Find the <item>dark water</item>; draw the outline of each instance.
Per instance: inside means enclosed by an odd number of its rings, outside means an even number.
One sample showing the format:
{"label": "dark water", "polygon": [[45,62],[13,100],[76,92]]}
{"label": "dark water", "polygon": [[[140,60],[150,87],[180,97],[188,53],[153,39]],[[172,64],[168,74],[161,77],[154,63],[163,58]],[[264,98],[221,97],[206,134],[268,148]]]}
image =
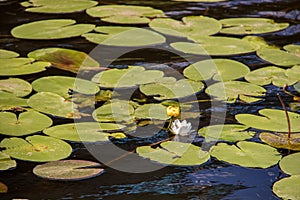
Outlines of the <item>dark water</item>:
{"label": "dark water", "polygon": [[[82,181],[72,182],[63,182],[51,181],[39,178],[32,174],[32,170],[36,163],[18,161],[18,167],[11,171],[0,172],[0,181],[5,183],[9,188],[9,193],[0,195],[0,199],[26,198],[31,199],[134,199],[157,199],[161,200],[168,199],[176,200],[183,199],[197,200],[216,199],[278,199],[272,192],[271,188],[273,183],[284,176],[276,166],[266,169],[249,169],[222,163],[213,159],[201,167],[166,167],[157,171],[146,173],[124,173],[105,166],[105,173],[98,177]],[[101,4],[120,4],[147,5],[164,10],[168,16],[177,19],[191,15],[204,15],[220,19],[230,17],[263,17],[272,18],[279,22],[290,22],[290,27],[283,31],[262,35],[268,42],[281,46],[287,44],[300,42],[300,5],[298,0],[249,0],[239,1],[235,0],[227,2],[209,4],[205,3],[184,3],[158,0],[152,1],[129,1],[125,0],[111,1],[101,1]],[[17,1],[0,1],[0,48],[16,51],[23,56],[33,50],[45,47],[61,47],[75,49],[89,53],[96,45],[79,38],[50,41],[36,41],[15,39],[10,34],[10,30],[14,27],[21,24],[44,19],[57,18],[65,18],[74,19],[79,23],[90,23],[98,25],[108,25],[83,13],[54,15],[26,13]],[[173,54],[155,49],[145,49],[122,55],[123,59],[111,63],[112,66],[123,66],[129,64],[142,65],[146,66],[150,63],[167,63],[171,67],[180,71],[189,64]],[[227,121],[233,122],[233,116],[238,113],[253,113],[262,108],[281,108],[275,94],[280,93],[286,102],[292,101],[279,88],[272,86],[267,86],[268,92],[266,100],[259,103],[248,105],[236,103],[227,107]],[[252,70],[267,65],[254,55],[246,55],[232,58],[247,64]],[[73,143],[74,151],[71,158],[91,160],[97,161],[82,145]],[[36,75],[20,76],[30,82],[41,76],[57,74],[74,76],[73,74],[53,69]],[[209,116],[210,109],[203,106],[203,115]],[[55,123],[65,123],[68,121],[55,121]],[[203,124],[207,123],[207,119],[203,118]]]}

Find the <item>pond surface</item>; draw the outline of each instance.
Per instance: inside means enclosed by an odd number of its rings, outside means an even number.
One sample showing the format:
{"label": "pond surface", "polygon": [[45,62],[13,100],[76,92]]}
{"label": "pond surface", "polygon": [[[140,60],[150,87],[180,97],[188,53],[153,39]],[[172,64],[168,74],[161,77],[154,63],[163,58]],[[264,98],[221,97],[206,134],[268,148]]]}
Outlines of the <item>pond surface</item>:
{"label": "pond surface", "polygon": [[[17,169],[0,172],[0,181],[8,185],[8,193],[0,195],[1,199],[23,198],[28,199],[150,199],[156,198],[177,200],[182,199],[198,200],[203,199],[280,199],[272,191],[272,186],[274,182],[286,176],[277,165],[266,169],[246,168],[225,163],[213,158],[202,166],[188,167],[165,167],[156,171],[145,173],[126,173],[104,166],[105,173],[95,178],[80,181],[68,182],[52,181],[35,176],[32,172],[37,163],[21,161],[17,160]],[[300,42],[300,5],[298,0],[246,0],[242,1],[234,0],[226,2],[212,3],[195,3],[154,0],[127,1],[119,0],[115,1],[105,0],[99,4],[147,5],[164,11],[167,16],[176,19],[180,19],[185,16],[203,15],[219,19],[234,17],[264,17],[274,19],[278,22],[287,22],[291,25],[285,30],[273,33],[263,34],[264,39],[269,43],[280,46]],[[29,40],[17,39],[10,35],[10,30],[20,24],[46,19],[65,18],[74,19],[79,23],[89,23],[99,25],[109,25],[98,18],[92,18],[83,12],[67,14],[42,14],[25,12],[24,8],[18,3],[22,1],[2,1],[0,3],[0,49],[5,49],[15,51],[26,57],[27,53],[37,49],[48,47],[60,47],[78,50],[88,53],[97,46],[80,37],[68,39],[50,40]],[[199,127],[207,126],[212,118],[211,113],[226,113],[226,123],[235,123],[234,115],[241,113],[254,113],[263,108],[270,108],[283,109],[277,97],[278,92],[287,104],[292,101],[292,97],[284,93],[280,87],[268,85],[266,99],[257,103],[249,104],[238,103],[227,104],[226,109],[222,106],[211,108],[209,103],[200,103],[201,119]],[[180,72],[190,64],[178,55],[156,48],[148,48],[133,51],[121,56],[118,60],[111,62],[110,57],[111,52],[107,52],[107,59],[103,66],[123,68],[129,65],[149,66],[153,63],[160,64],[166,64],[170,67]],[[229,58],[242,62],[253,70],[269,65],[254,54],[248,54],[241,56],[233,56]],[[83,144],[72,142],[73,152],[70,158],[97,161],[89,152]],[[31,82],[42,76],[57,75],[76,76],[72,73],[52,68],[38,74],[19,76],[21,78]],[[134,149],[136,141],[127,141],[123,148]],[[69,123],[71,120],[53,118],[55,124]],[[209,99],[209,95],[199,94],[197,98]],[[281,155],[287,155],[288,151],[280,149]],[[259,141],[257,134],[251,141]],[[168,72],[166,68],[155,66],[158,68]],[[150,136],[154,133],[147,133],[146,136]],[[6,137],[0,136],[1,140]],[[196,143],[201,141],[200,137]]]}

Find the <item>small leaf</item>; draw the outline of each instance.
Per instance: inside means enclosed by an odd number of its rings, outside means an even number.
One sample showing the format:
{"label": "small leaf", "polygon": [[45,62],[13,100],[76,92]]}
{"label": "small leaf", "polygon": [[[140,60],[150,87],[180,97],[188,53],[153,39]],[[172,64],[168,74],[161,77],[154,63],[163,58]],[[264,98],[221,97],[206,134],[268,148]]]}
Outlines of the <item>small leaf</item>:
{"label": "small leaf", "polygon": [[165,120],[169,118],[169,117],[167,114],[166,107],[160,104],[146,104],[141,106],[136,109],[134,114],[136,118],[141,119],[154,119]]}
{"label": "small leaf", "polygon": [[[0,151],[0,171],[7,170],[15,168],[17,164],[16,161],[11,159],[10,156]],[[0,187],[1,189],[1,184]]]}

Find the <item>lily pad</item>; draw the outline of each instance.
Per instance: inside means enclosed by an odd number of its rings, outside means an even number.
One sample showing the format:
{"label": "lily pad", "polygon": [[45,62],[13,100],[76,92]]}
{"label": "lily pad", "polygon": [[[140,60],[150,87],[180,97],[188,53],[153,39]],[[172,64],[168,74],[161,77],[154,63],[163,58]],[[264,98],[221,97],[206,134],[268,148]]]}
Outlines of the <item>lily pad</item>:
{"label": "lily pad", "polygon": [[245,76],[245,79],[250,82],[255,84],[263,86],[264,85],[272,84],[279,87],[283,87],[286,84],[291,85],[295,83],[299,77],[297,79],[293,79],[290,77],[286,75],[286,70],[273,66],[267,66],[269,67],[265,67],[252,71]]}
{"label": "lily pad", "polygon": [[33,170],[33,173],[39,177],[49,179],[51,180],[70,181],[82,180],[95,177],[103,173],[104,169],[100,168],[100,164],[95,162],[88,161],[82,160],[64,160],[60,161],[55,161],[36,166]]}
{"label": "lily pad", "polygon": [[6,50],[4,49],[0,49],[0,59],[14,58],[19,56],[19,54],[13,51]]}
{"label": "lily pad", "polygon": [[25,99],[17,97],[13,94],[5,92],[1,92],[0,90],[0,110],[8,110],[20,107],[27,107],[27,99]]}
{"label": "lily pad", "polygon": [[8,170],[11,169],[15,168],[17,164],[16,161],[11,159],[10,156],[2,152],[0,152],[0,171]]}
{"label": "lily pad", "polygon": [[46,67],[50,67],[51,64],[48,62],[34,62],[36,61],[32,58],[3,58],[5,59],[0,59],[0,75],[3,76],[13,76],[31,74],[41,72],[46,70]]}
{"label": "lily pad", "polygon": [[15,78],[10,78],[8,79],[0,80],[0,90],[1,92],[5,92],[13,94],[18,97],[22,97],[26,96],[31,93],[32,89],[32,86],[26,81],[21,79]]}
{"label": "lily pad", "polygon": [[186,166],[200,165],[206,162],[210,159],[210,156],[208,152],[201,150],[201,148],[192,144],[172,141],[169,141],[161,143],[161,147],[153,148],[151,146],[147,146],[137,147],[136,152],[141,156],[160,163],[169,165]]}
{"label": "lily pad", "polygon": [[167,113],[167,108],[164,106],[160,104],[146,104],[141,106],[136,109],[134,114],[136,118],[141,119],[152,119],[165,120],[169,118],[168,114]]}
{"label": "lily pad", "polygon": [[[237,119],[239,123],[244,124],[249,127],[250,127],[262,130],[267,130],[277,132],[288,132],[288,126],[285,113],[283,110],[271,109],[261,109],[263,110],[259,110],[259,115],[247,114],[241,114],[235,115],[236,121]],[[300,132],[300,128],[298,125],[300,122],[300,115],[297,113],[292,112],[288,112],[289,117],[290,119],[291,131],[294,132]]]}
{"label": "lily pad", "polygon": [[282,48],[284,49],[289,53],[291,53],[299,57],[300,57],[300,45],[293,44],[290,44],[286,45]]}
{"label": "lily pad", "polygon": [[221,100],[225,101],[229,103],[234,103],[237,99],[238,98],[243,101],[249,103],[257,102],[258,101],[262,100],[261,96],[262,97],[265,95],[266,91],[263,87],[253,84],[245,82],[239,81],[229,81],[225,82],[221,82],[211,85],[206,89],[206,93],[215,97],[219,100]]}
{"label": "lily pad", "polygon": [[290,67],[295,65],[300,64],[300,56],[298,56],[292,53],[288,53],[288,52],[276,49],[262,48],[257,51],[257,55],[262,59],[268,62],[279,66],[286,67]]}
{"label": "lily pad", "polygon": [[110,46],[115,46],[134,47],[141,46],[156,45],[161,44],[166,42],[166,38],[161,35],[153,31],[147,29],[130,27],[110,26],[102,26],[94,28],[97,33],[88,33],[81,35],[91,42],[98,44]]}
{"label": "lily pad", "polygon": [[171,1],[185,2],[198,2],[209,3],[220,2],[229,1],[227,0],[173,0]]}
{"label": "lily pad", "polygon": [[[287,77],[288,77],[293,80],[297,80],[300,81],[300,65],[296,65],[291,68],[287,69],[285,73]],[[298,91],[300,91],[299,89]]]}
{"label": "lily pad", "polygon": [[66,124],[58,125],[48,128],[43,131],[46,135],[57,138],[65,140],[73,141],[78,142],[92,142],[105,141],[109,141],[109,137],[125,138],[127,136],[122,133],[113,133],[103,132],[106,131],[117,131],[122,129],[126,127],[123,125],[112,123],[108,123],[86,122],[81,122],[83,123],[70,124]]}
{"label": "lily pad", "polygon": [[268,43],[263,37],[251,35],[248,35],[246,36],[241,39],[249,42],[255,46],[259,46],[261,48],[279,49],[280,48],[276,46]]}
{"label": "lily pad", "polygon": [[12,137],[14,138],[6,138],[1,141],[0,147],[6,149],[2,151],[14,158],[22,160],[38,162],[43,162],[54,161],[66,158],[72,153],[72,147],[67,143],[59,139],[54,138],[46,136],[35,135],[33,136],[28,136],[25,140],[20,138]]}
{"label": "lily pad", "polygon": [[61,96],[54,93],[48,92],[39,92],[39,93],[32,95],[27,102],[29,106],[41,112],[49,114],[55,116],[74,119],[75,118],[81,118],[81,114],[78,112],[76,104],[69,100],[67,100]]}
{"label": "lily pad", "polygon": [[132,120],[133,119],[134,107],[127,101],[116,100],[105,104],[96,109],[92,114],[93,118],[97,121],[102,122],[112,122],[114,121],[119,122],[123,121],[127,122]]}
{"label": "lily pad", "polygon": [[160,17],[164,17],[165,16],[163,11],[158,9],[155,9],[151,7],[141,6],[140,6],[118,5],[103,5],[101,6],[93,7],[86,10],[87,14],[93,17],[97,17],[101,18],[102,21],[113,23],[124,24],[145,24],[149,23],[152,18]]}
{"label": "lily pad", "polygon": [[199,137],[200,136],[206,137],[205,138],[206,142],[217,141],[219,140],[224,141],[235,142],[244,140],[252,138],[255,134],[255,132],[251,131],[247,131],[245,130],[249,128],[247,126],[236,124],[226,124],[222,125],[213,125],[202,128],[198,130]]}
{"label": "lily pad", "polygon": [[71,19],[51,19],[49,20],[44,20],[32,22],[25,24],[23,24],[12,29],[11,33],[14,37],[24,39],[46,40],[53,39],[58,39],[76,37],[88,32],[92,31],[95,27],[95,25],[89,24],[76,24],[76,21]]}
{"label": "lily pad", "polygon": [[299,153],[295,153],[285,156],[279,163],[279,165],[282,171],[287,174],[292,175],[300,175],[300,170],[299,166],[300,158],[300,153],[298,152]]}
{"label": "lily pad", "polygon": [[43,77],[38,79],[33,82],[32,83],[33,89],[38,92],[50,92],[55,93],[65,98],[69,98],[70,96],[70,92],[77,92],[83,94],[91,95],[95,94],[99,92],[99,88],[95,83],[82,79],[73,77],[61,76],[46,76],[48,77]]}
{"label": "lily pad", "polygon": [[11,112],[0,112],[0,134],[8,135],[13,136],[21,136],[31,134],[42,130],[52,125],[52,120],[47,116],[35,111],[27,111],[20,113],[17,117],[17,115]]}
{"label": "lily pad", "polygon": [[186,79],[181,79],[177,81],[176,80],[172,80],[165,82],[161,82],[153,83],[142,85],[140,87],[141,92],[148,96],[154,96],[155,99],[159,100],[172,99],[177,98],[181,98],[192,95],[200,91],[204,88],[204,84],[202,82],[198,82]]}
{"label": "lily pad", "polygon": [[240,78],[244,76],[248,73],[250,72],[250,70],[247,66],[240,62],[228,59],[207,59],[209,60],[205,60],[197,62],[185,68],[183,72],[184,76],[190,79],[195,81],[199,81],[206,80],[212,78],[213,80],[220,81],[225,81],[232,80]]}
{"label": "lily pad", "polygon": [[274,148],[267,145],[262,144],[254,142],[241,141],[234,145],[230,145],[226,143],[219,143],[211,148],[210,152],[211,156],[215,157],[219,160],[233,164],[239,165],[245,167],[263,168],[267,168],[272,166],[278,163],[281,158],[280,153]]}
{"label": "lily pad", "polygon": [[27,12],[46,13],[67,13],[78,12],[94,6],[98,4],[98,2],[97,1],[83,0],[50,0],[52,1],[44,0],[31,0],[20,3],[25,7],[29,7],[25,9]]}
{"label": "lily pad", "polygon": [[95,70],[100,69],[99,63],[88,55],[87,54],[83,52],[70,49],[60,48],[43,48],[45,49],[40,49],[33,51],[28,54],[28,57],[33,58],[39,61],[43,61],[50,62],[54,68],[56,68],[76,73],[80,70]]}
{"label": "lily pad", "polygon": [[137,66],[129,66],[128,68],[124,69],[113,69],[106,71],[101,72],[95,75],[92,79],[92,81],[100,85],[100,87],[109,88],[123,88],[136,86],[142,84],[153,83],[160,79],[164,76],[164,72],[157,70],[145,70],[145,68]]}
{"label": "lily pad", "polygon": [[288,134],[286,133],[274,133],[262,132],[259,136],[261,140],[271,146],[278,148],[282,148],[294,150],[299,151],[300,149],[300,134],[292,133],[290,139],[288,139]]}
{"label": "lily pad", "polygon": [[278,196],[283,199],[294,200],[298,200],[300,197],[300,190],[296,188],[300,188],[300,175],[293,175],[293,176],[285,178],[282,179],[274,183],[273,188],[273,192]]}
{"label": "lily pad", "polygon": [[0,193],[7,193],[8,192],[8,188],[4,183],[0,182]]}
{"label": "lily pad", "polygon": [[299,82],[294,85],[295,90],[299,92],[300,94],[300,83]]}
{"label": "lily pad", "polygon": [[282,30],[288,27],[290,23],[276,23],[274,20],[265,18],[226,18],[228,19],[224,19],[220,20],[223,26],[221,33],[237,35],[252,34],[260,34],[273,32]]}
{"label": "lily pad", "polygon": [[217,20],[213,18],[202,16],[188,16],[183,18],[182,17],[182,21],[178,21],[174,19],[168,18],[157,18],[152,20],[149,24],[150,27],[155,30],[164,34],[169,35],[182,37],[186,37],[196,35],[207,36],[212,35],[217,33],[221,30],[222,26],[220,22]]}
{"label": "lily pad", "polygon": [[177,50],[185,53],[202,55],[221,56],[237,55],[242,54],[250,53],[256,51],[259,47],[259,46],[242,39],[226,37],[215,36],[205,37],[199,37],[193,36],[191,39],[195,41],[197,43],[183,42],[179,42],[171,43],[170,46]]}

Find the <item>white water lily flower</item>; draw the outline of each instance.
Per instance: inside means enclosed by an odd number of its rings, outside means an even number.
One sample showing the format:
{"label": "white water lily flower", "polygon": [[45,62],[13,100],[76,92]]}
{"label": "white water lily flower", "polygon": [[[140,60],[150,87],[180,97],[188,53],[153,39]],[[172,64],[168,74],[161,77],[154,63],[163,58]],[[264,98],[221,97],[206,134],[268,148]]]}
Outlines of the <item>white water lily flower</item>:
{"label": "white water lily flower", "polygon": [[187,136],[189,133],[192,127],[190,121],[188,124],[186,120],[183,120],[181,123],[180,120],[176,119],[172,124],[171,127],[171,131],[175,134],[177,134],[183,136]]}

